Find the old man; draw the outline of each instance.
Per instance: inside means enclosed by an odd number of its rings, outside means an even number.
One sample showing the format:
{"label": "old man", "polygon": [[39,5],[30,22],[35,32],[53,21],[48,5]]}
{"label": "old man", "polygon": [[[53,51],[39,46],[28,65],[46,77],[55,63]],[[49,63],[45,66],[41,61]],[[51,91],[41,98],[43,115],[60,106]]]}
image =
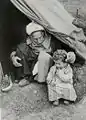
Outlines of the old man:
{"label": "old man", "polygon": [[[19,81],[19,86],[23,87],[24,86],[30,84],[31,80],[32,82],[33,75],[33,71],[34,67],[38,60],[37,68],[38,66],[38,71],[37,69],[38,75],[38,82],[43,83],[41,82],[45,82],[48,72],[49,69],[52,64],[52,58],[51,56],[56,47],[56,42],[55,44],[54,40],[51,40],[51,35],[46,33],[46,32],[43,27],[38,24],[34,22],[29,23],[26,27],[26,32],[28,35],[26,42],[27,43],[20,43],[17,47],[15,52],[14,50],[11,54],[11,58],[12,62],[16,69],[16,74],[17,78]],[[58,48],[61,48],[60,44],[57,44]]]}

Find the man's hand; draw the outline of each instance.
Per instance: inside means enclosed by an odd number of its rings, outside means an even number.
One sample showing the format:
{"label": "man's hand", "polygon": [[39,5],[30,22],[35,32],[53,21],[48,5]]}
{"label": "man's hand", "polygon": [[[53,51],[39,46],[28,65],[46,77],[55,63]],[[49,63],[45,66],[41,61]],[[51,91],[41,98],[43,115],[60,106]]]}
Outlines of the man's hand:
{"label": "man's hand", "polygon": [[23,65],[18,61],[22,61],[20,60],[22,59],[17,56],[13,56],[15,57],[12,57],[12,61],[14,66],[17,67],[21,67]]}
{"label": "man's hand", "polygon": [[16,51],[13,51],[10,55],[10,57],[14,66],[17,67],[21,67],[22,65],[22,63],[21,65],[19,61],[21,61],[21,59],[17,56],[16,55]]}

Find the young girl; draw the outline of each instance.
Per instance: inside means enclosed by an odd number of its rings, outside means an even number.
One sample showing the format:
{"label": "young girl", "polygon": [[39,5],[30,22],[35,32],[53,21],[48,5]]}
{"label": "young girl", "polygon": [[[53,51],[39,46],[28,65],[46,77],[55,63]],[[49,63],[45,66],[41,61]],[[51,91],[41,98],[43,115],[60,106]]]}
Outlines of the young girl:
{"label": "young girl", "polygon": [[76,94],[76,93],[73,87],[73,72],[71,67],[69,63],[74,63],[75,59],[75,54],[72,52],[67,53],[65,50],[58,50],[54,52],[53,56],[53,60],[55,63],[55,65],[51,67],[50,71],[49,71],[47,79],[48,89],[49,101],[52,101],[54,105],[58,105],[59,103],[59,99],[61,98],[65,99],[64,103],[68,103],[68,100],[73,101],[75,101],[77,97]]}

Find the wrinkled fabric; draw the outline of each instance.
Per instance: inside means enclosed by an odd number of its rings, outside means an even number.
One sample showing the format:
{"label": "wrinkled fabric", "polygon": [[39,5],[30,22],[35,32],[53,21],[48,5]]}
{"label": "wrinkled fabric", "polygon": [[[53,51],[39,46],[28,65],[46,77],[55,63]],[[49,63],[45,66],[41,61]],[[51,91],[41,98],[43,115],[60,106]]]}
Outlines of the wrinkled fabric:
{"label": "wrinkled fabric", "polygon": [[[51,67],[50,72],[48,74],[47,80],[48,86],[48,90],[49,100],[52,101],[59,100],[57,99],[63,98],[68,100],[75,101],[77,97],[76,94],[76,93],[73,87],[73,78],[72,80],[73,75],[72,70],[69,64],[67,67],[67,68],[60,69],[56,69],[56,66]],[[67,75],[66,73],[65,75],[65,71],[68,71]]]}
{"label": "wrinkled fabric", "polygon": [[32,71],[34,66],[37,61],[37,57],[39,57],[33,53],[32,49],[28,46],[27,47],[26,43],[22,43],[18,45],[16,49],[16,54],[20,59],[21,57],[21,61],[19,62],[23,65],[21,67],[15,68],[16,70],[16,79],[21,80],[19,79],[25,78],[31,76],[32,76]]}
{"label": "wrinkled fabric", "polygon": [[48,73],[49,69],[52,65],[53,61],[51,55],[50,55],[47,53],[43,51],[41,51],[38,57],[38,82],[42,83],[40,82],[46,82],[46,80]]}
{"label": "wrinkled fabric", "polygon": [[[79,37],[81,33],[81,29],[78,28],[72,24],[72,23],[74,19],[64,8],[59,2],[58,0],[11,0],[12,3],[22,12],[31,20],[33,20],[43,26],[46,30],[52,34],[58,39],[69,46],[73,48],[77,54],[78,54],[85,59],[86,59],[86,46],[83,42],[79,42],[78,39],[80,39]],[[78,32],[78,36],[76,33],[76,36],[71,36],[71,33],[75,31]],[[86,41],[86,39],[83,33],[82,38],[84,42],[84,38]],[[70,39],[67,38],[69,37]]]}
{"label": "wrinkled fabric", "polygon": [[22,43],[20,44],[19,44],[16,50],[16,55],[21,58],[21,61],[20,61],[22,65],[22,67],[16,68],[16,78],[20,80],[21,78],[25,78],[31,76],[33,76],[33,71],[36,63],[38,60],[38,66],[36,66],[38,70],[37,69],[38,79],[37,81],[41,83],[41,82],[45,82],[48,72],[49,69],[52,64],[52,58],[49,54],[44,51],[42,51],[38,54],[40,55],[36,55],[30,47],[31,46],[27,46],[26,43]]}
{"label": "wrinkled fabric", "polygon": [[[16,6],[17,8],[21,10],[21,12],[22,12],[31,19],[36,21],[38,22],[47,28],[48,27],[51,31],[55,32],[58,31],[56,32],[61,32],[66,34],[70,34],[74,29],[78,29],[72,24],[72,22],[74,19],[64,8],[59,2],[60,1],[54,0],[11,0]],[[65,25],[64,23],[65,21]]]}

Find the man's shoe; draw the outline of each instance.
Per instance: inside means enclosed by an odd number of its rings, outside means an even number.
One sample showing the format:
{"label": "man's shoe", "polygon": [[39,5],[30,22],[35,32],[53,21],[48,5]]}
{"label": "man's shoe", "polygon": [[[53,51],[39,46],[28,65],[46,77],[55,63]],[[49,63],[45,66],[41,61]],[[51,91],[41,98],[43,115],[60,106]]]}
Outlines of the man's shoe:
{"label": "man's shoe", "polygon": [[26,79],[22,79],[19,83],[19,87],[23,87],[30,84],[30,82]]}
{"label": "man's shoe", "polygon": [[16,80],[13,82],[18,83],[19,83],[19,80]]}

